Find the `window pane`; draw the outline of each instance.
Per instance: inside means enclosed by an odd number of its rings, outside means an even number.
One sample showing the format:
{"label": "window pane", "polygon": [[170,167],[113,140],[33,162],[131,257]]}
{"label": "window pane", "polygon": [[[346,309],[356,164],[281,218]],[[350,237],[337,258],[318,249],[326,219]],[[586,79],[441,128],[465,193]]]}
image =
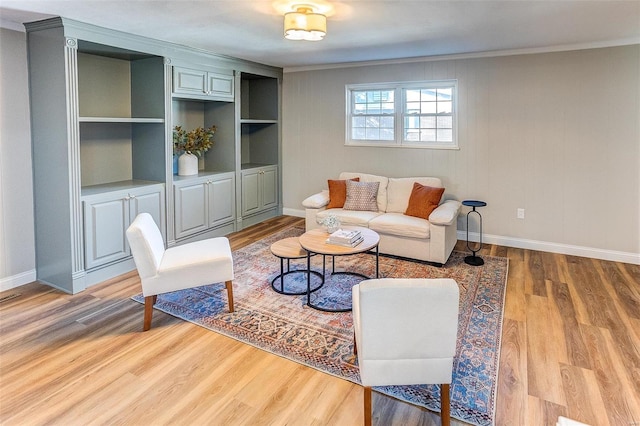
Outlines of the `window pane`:
{"label": "window pane", "polygon": [[383,128],[388,128],[392,129],[394,126],[394,117],[390,117],[386,116],[384,117],[380,117],[380,126]]}
{"label": "window pane", "polygon": [[353,94],[353,98],[355,103],[366,103],[367,96],[367,92],[359,91],[354,91]]}
{"label": "window pane", "polygon": [[420,113],[420,102],[407,102],[406,107],[406,113],[409,114],[416,114]]}
{"label": "window pane", "polygon": [[443,101],[445,102],[438,102],[437,105],[438,105],[437,109],[439,114],[442,113],[451,113],[452,111],[452,102],[448,101]]}
{"label": "window pane", "polygon": [[365,117],[353,117],[352,120],[352,127],[365,127]]}
{"label": "window pane", "polygon": [[450,129],[438,129],[437,132],[437,140],[443,142],[450,142],[453,140],[452,137],[452,130]]}
{"label": "window pane", "polygon": [[393,114],[394,112],[394,103],[386,102],[384,103],[382,103],[382,113],[389,114]]}
{"label": "window pane", "polygon": [[[452,128],[453,119],[452,116],[438,116],[437,119],[437,126],[439,129],[444,128]],[[422,126],[425,127],[436,127],[434,126]],[[430,118],[434,118],[436,117],[432,117]]]}
{"label": "window pane", "polygon": [[436,102],[422,102],[421,105],[421,113],[424,114],[435,114],[436,112]]}
{"label": "window pane", "polygon": [[424,101],[435,101],[436,99],[436,90],[434,89],[423,89],[425,90],[421,90],[421,100]]}
{"label": "window pane", "polygon": [[423,128],[435,128],[436,126],[436,117],[434,116],[422,116],[420,119],[420,127]]}
{"label": "window pane", "polygon": [[435,142],[436,140],[436,130],[432,129],[422,129],[420,132],[420,139],[421,141],[430,142]]}
{"label": "window pane", "polygon": [[371,140],[378,140],[379,138],[380,133],[379,129],[375,128],[367,128],[366,131],[366,139]]}
{"label": "window pane", "polygon": [[420,90],[406,90],[406,98],[407,102],[413,102],[420,101]]}
{"label": "window pane", "polygon": [[366,127],[379,127],[380,123],[380,121],[379,123],[380,118],[376,116],[369,116],[367,117],[366,118]]}
{"label": "window pane", "polygon": [[407,129],[406,131],[405,129],[405,135],[404,139],[408,141],[419,141],[419,138],[420,134],[418,130],[411,129]]}
{"label": "window pane", "polygon": [[365,139],[365,137],[366,133],[364,128],[353,128],[352,131],[352,139],[357,140],[361,140]]}
{"label": "window pane", "polygon": [[403,126],[407,129],[416,129],[420,127],[420,117],[416,116],[414,117],[405,117],[405,126]]}
{"label": "window pane", "polygon": [[394,133],[393,129],[385,128],[381,129],[380,130],[380,139],[383,140],[394,140]]}
{"label": "window pane", "polygon": [[437,99],[439,100],[450,101],[452,98],[452,88],[439,88],[441,89],[437,89]]}
{"label": "window pane", "polygon": [[356,114],[365,114],[366,112],[366,104],[355,104],[354,107],[353,113]]}

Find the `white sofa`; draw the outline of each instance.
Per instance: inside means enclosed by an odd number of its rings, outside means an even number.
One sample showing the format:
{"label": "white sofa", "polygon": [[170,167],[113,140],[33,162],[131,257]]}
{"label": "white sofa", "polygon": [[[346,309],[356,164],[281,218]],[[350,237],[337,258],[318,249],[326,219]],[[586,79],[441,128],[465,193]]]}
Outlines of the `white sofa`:
{"label": "white sofa", "polygon": [[361,182],[379,182],[377,198],[378,211],[358,211],[339,208],[325,209],[329,202],[329,190],[324,190],[307,198],[303,202],[306,212],[306,230],[322,227],[319,222],[330,214],[335,215],[343,225],[361,226],[370,228],[380,235],[379,252],[441,264],[445,264],[457,241],[457,218],[461,206],[460,202],[453,200],[443,200],[440,204],[430,215],[428,220],[405,215],[414,182],[433,187],[443,187],[440,179],[432,177],[391,178],[363,173],[344,172],[339,175],[340,180],[359,178]]}

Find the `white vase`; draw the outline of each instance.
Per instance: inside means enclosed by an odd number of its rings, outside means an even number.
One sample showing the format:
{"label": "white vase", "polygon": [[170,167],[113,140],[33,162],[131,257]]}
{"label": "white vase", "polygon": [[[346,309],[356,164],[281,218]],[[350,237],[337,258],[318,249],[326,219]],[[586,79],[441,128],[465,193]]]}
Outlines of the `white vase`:
{"label": "white vase", "polygon": [[178,175],[183,176],[194,175],[198,174],[198,158],[196,155],[186,152],[178,157]]}

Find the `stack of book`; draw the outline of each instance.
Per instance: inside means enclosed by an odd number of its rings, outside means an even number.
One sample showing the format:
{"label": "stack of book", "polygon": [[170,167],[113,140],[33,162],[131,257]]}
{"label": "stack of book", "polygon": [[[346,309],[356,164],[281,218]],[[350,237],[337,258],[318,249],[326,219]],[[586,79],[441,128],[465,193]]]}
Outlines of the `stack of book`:
{"label": "stack of book", "polygon": [[360,231],[356,230],[347,230],[339,229],[330,235],[326,242],[332,244],[351,247],[355,247],[363,241],[363,237]]}

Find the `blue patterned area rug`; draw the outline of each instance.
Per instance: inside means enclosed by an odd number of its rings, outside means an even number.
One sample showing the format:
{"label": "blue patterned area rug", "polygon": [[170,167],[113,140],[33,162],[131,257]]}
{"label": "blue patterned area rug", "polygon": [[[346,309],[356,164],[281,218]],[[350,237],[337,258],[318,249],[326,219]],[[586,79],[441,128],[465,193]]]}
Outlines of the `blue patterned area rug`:
{"label": "blue patterned area rug", "polygon": [[[233,252],[235,272],[234,289],[235,313],[227,312],[227,299],[224,284],[216,284],[160,295],[155,307],[169,314],[302,364],[356,383],[360,383],[357,360],[353,353],[352,313],[325,313],[306,306],[306,295],[292,296],[278,294],[271,287],[271,281],[280,271],[280,261],[270,253],[270,245],[277,240],[302,234],[301,228],[290,228]],[[460,307],[458,341],[451,388],[451,415],[467,423],[485,426],[494,423],[496,391],[503,309],[508,265],[507,258],[485,256],[485,266],[475,267],[464,264],[464,253],[454,251],[446,265],[440,268],[417,262],[379,256],[380,277],[399,277],[454,278],[460,286]],[[328,307],[350,306],[350,287],[359,280],[347,275],[328,275],[325,285],[311,296],[316,305]],[[439,413],[439,387],[434,385],[377,387],[377,391]],[[375,276],[375,258],[370,253],[336,258],[336,271],[357,271],[369,276]],[[306,289],[306,273],[286,275],[284,285],[287,292]],[[322,256],[315,256],[312,267],[316,270],[322,270]],[[291,269],[306,267],[306,260],[291,261]],[[331,258],[327,256],[327,273],[331,268]],[[142,303],[142,295],[137,295],[133,299]]]}

